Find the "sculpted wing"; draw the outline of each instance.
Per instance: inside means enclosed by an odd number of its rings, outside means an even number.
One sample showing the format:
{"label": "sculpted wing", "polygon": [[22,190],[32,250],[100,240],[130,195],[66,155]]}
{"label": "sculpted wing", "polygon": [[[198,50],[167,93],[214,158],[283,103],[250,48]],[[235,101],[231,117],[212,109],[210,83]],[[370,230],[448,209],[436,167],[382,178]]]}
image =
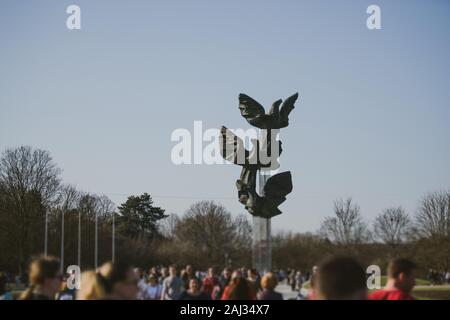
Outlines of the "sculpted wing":
{"label": "sculpted wing", "polygon": [[240,93],[239,96],[239,107],[241,114],[250,124],[259,128],[263,128],[266,121],[267,116],[266,116],[264,107],[255,100],[247,95]]}
{"label": "sculpted wing", "polygon": [[295,107],[294,105],[298,97],[298,93],[295,93],[295,94],[287,98],[282,105],[280,111],[280,128],[285,127],[289,124],[289,119],[288,117],[290,113]]}
{"label": "sculpted wing", "polygon": [[219,138],[220,152],[222,156],[225,160],[236,164],[243,165],[248,161],[249,151],[245,149],[243,140],[237,136],[231,131],[227,128],[223,126],[221,129]]}
{"label": "sculpted wing", "polygon": [[273,176],[268,179],[264,188],[264,196],[262,200],[260,211],[262,216],[266,218],[270,218],[274,216],[282,213],[277,207],[286,200],[286,196],[293,190],[291,174],[290,172],[283,172]]}

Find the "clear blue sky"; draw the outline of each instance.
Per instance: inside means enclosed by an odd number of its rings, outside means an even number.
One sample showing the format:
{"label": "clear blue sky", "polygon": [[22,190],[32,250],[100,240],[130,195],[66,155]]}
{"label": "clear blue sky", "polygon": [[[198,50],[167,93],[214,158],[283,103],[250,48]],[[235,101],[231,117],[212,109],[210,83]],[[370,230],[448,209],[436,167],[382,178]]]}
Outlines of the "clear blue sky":
{"label": "clear blue sky", "polygon": [[[28,145],[49,150],[63,171],[63,179],[83,190],[107,195],[118,204],[129,194],[148,192],[169,212],[183,213],[192,202],[201,199],[217,199],[234,214],[246,212],[236,198],[235,181],[241,170],[235,166],[174,166],[170,159],[171,148],[170,133],[177,128],[193,129],[193,120],[202,120],[207,128],[226,126],[233,128],[249,127],[237,110],[237,93],[245,92],[266,105],[299,91],[300,97],[288,128],[282,130],[283,147],[282,170],[292,170],[294,190],[282,207],[284,214],[273,219],[274,230],[316,231],[324,217],[331,214],[334,198],[352,196],[359,203],[364,217],[370,221],[385,207],[402,205],[411,215],[424,192],[450,188],[450,37],[450,1],[255,1],[17,1],[9,0],[0,2],[0,149]],[[82,30],[70,32],[66,27],[66,6],[78,4],[82,11]],[[371,3],[381,6],[382,30],[369,31],[366,27],[366,9]]]}

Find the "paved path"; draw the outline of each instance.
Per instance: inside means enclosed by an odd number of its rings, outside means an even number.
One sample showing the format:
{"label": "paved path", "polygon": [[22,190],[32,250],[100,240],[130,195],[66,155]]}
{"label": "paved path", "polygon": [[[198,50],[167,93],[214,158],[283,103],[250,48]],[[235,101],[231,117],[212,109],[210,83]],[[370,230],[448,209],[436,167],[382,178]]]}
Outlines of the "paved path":
{"label": "paved path", "polygon": [[[283,298],[286,300],[291,299],[296,299],[298,295],[298,291],[293,291],[292,292],[291,287],[284,283],[279,283],[281,284],[278,284],[275,290],[283,294]],[[306,289],[302,289],[301,293],[304,295],[307,295],[307,291]]]}

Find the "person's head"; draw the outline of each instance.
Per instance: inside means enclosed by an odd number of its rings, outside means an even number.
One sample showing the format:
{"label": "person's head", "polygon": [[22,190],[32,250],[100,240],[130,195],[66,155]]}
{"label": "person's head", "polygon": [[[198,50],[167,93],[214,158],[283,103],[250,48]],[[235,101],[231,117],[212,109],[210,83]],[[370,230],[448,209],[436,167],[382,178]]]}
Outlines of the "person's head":
{"label": "person's head", "polygon": [[169,272],[170,276],[176,276],[177,274],[177,270],[176,265],[173,264],[169,266]]}
{"label": "person's head", "polygon": [[169,274],[168,268],[164,267],[161,269],[161,274],[163,278],[166,278]]}
{"label": "person's head", "polygon": [[208,275],[209,277],[213,277],[215,276],[215,272],[213,267],[209,267],[211,268],[208,268]]}
{"label": "person's head", "polygon": [[159,268],[154,267],[153,266],[150,270],[149,274],[153,274],[157,276],[159,274],[158,269]]}
{"label": "person's head", "polygon": [[131,300],[136,299],[138,291],[138,279],[133,269],[128,264],[122,263],[114,263],[108,262],[103,265],[99,268],[99,273],[104,281],[104,285],[106,293],[112,298],[126,300]]}
{"label": "person's head", "polygon": [[193,272],[193,267],[191,265],[187,265],[185,270],[188,276],[189,274],[190,276],[193,275],[194,271]]}
{"label": "person's head", "polygon": [[242,275],[241,271],[235,270],[232,275],[229,286],[229,299],[234,300],[247,300],[251,298],[252,297],[249,297],[250,288],[247,281]]}
{"label": "person's head", "polygon": [[366,283],[366,273],[360,264],[353,257],[339,256],[334,256],[326,259],[318,266],[314,283],[314,298],[321,300],[361,300],[366,299],[367,294]]}
{"label": "person's head", "polygon": [[94,271],[86,271],[81,274],[80,288],[76,294],[76,300],[95,300],[104,299],[106,296],[104,285],[98,274]]}
{"label": "person's head", "polygon": [[243,275],[241,271],[240,270],[236,270],[232,272],[231,276],[231,280],[233,280],[237,278],[243,278]]}
{"label": "person's head", "polygon": [[141,279],[143,276],[143,272],[141,268],[134,268],[133,271],[137,279]]}
{"label": "person's head", "polygon": [[415,285],[414,270],[416,266],[413,262],[407,259],[399,258],[400,259],[395,259],[390,262],[388,266],[387,272],[388,278],[388,283],[398,289],[406,293],[410,293]]}
{"label": "person's head", "polygon": [[200,288],[200,284],[198,279],[196,278],[191,278],[189,281],[189,291],[195,293],[199,292]]}
{"label": "person's head", "polygon": [[148,278],[148,284],[151,286],[155,286],[157,283],[157,279],[155,275],[154,274],[150,274]]}
{"label": "person's head", "polygon": [[223,277],[227,279],[231,277],[231,269],[229,268],[224,268],[223,273]]}
{"label": "person's head", "polygon": [[29,266],[29,280],[30,288],[24,292],[21,298],[26,299],[30,297],[32,293],[35,289],[39,289],[40,293],[47,296],[47,297],[54,300],[56,293],[60,290],[61,282],[63,277],[60,271],[60,262],[58,258],[52,257],[47,257],[41,256],[32,260]]}
{"label": "person's head", "polygon": [[257,276],[257,272],[256,269],[252,268],[251,268],[247,270],[247,276],[250,278],[255,278]]}
{"label": "person's head", "polygon": [[261,281],[261,286],[263,289],[270,290],[270,291],[274,290],[278,283],[278,281],[276,275],[271,272],[267,272],[262,278]]}

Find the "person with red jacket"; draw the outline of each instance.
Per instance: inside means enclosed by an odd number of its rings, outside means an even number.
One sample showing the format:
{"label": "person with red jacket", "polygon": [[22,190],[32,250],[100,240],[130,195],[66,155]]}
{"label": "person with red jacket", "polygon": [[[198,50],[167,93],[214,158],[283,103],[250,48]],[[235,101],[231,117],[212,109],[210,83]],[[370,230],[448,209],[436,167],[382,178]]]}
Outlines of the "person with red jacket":
{"label": "person with red jacket", "polygon": [[217,277],[215,275],[214,270],[211,266],[208,270],[208,274],[207,275],[203,280],[202,287],[202,291],[207,295],[212,298],[213,291],[215,286],[217,286],[219,282]]}
{"label": "person with red jacket", "polygon": [[231,280],[228,286],[226,286],[222,295],[221,300],[256,300],[256,294],[246,279],[245,279],[240,271],[234,271],[231,277]]}
{"label": "person with red jacket", "polygon": [[388,274],[388,279],[385,288],[376,291],[369,294],[369,300],[413,300],[415,299],[411,296],[411,292],[415,284],[415,280],[413,272],[416,266],[412,261],[405,259],[395,259],[389,263],[387,272]]}

